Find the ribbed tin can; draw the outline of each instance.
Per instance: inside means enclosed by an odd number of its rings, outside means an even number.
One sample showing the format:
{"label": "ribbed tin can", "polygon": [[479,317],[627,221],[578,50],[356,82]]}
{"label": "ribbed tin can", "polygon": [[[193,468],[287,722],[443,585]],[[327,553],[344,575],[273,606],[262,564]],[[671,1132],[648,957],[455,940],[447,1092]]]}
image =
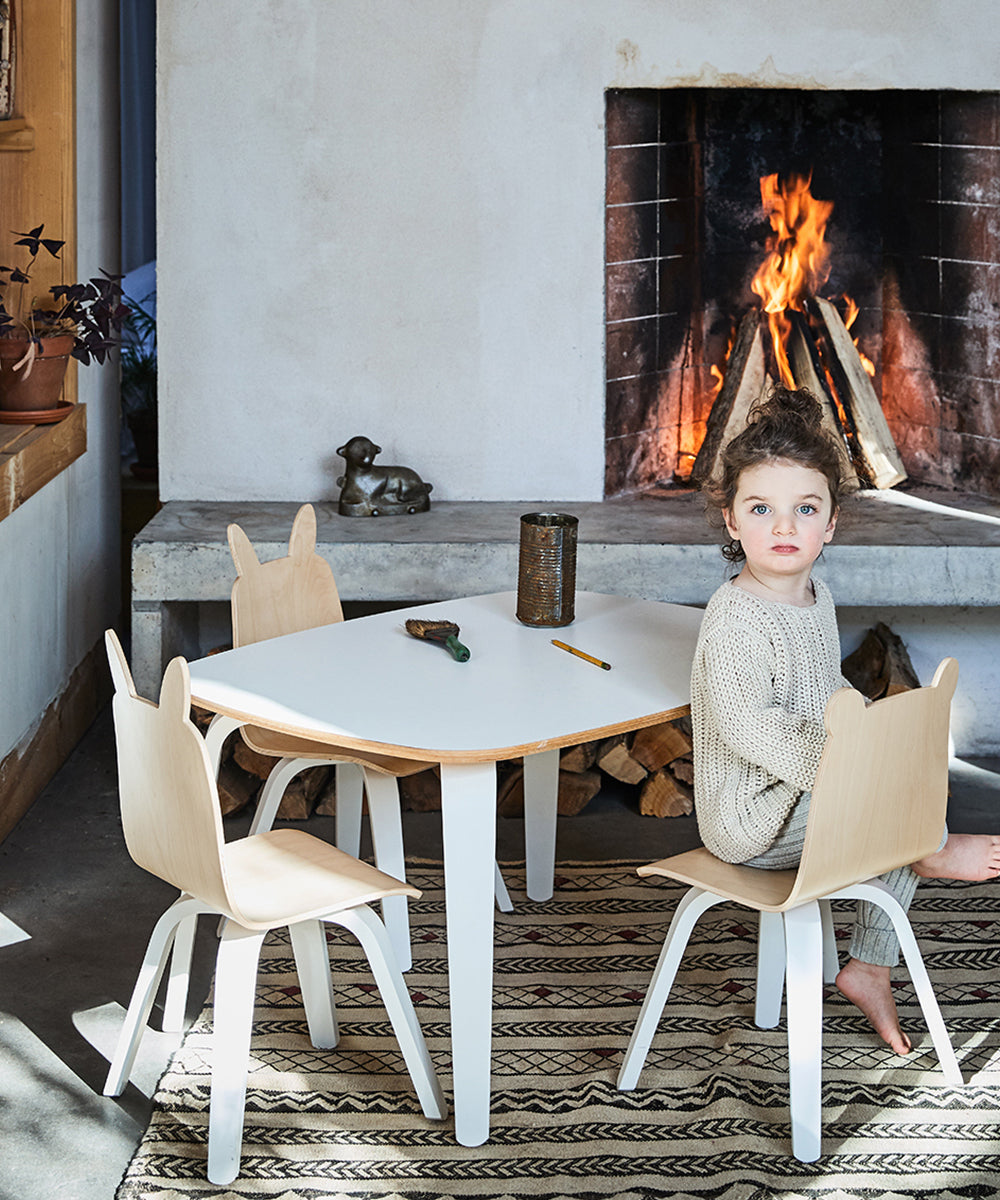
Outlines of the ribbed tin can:
{"label": "ribbed tin can", "polygon": [[576,563],[578,518],[567,513],[527,513],[520,518],[519,566],[516,617],[523,623],[534,626],[557,627],[572,623],[575,613]]}

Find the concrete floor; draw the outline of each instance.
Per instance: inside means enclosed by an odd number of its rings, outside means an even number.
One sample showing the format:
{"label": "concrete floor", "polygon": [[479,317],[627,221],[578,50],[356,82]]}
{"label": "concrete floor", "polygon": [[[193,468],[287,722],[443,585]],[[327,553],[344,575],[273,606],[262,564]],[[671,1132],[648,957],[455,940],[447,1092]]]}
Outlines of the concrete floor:
{"label": "concrete floor", "polygon": [[[0,1200],[110,1200],[149,1118],[151,1093],[176,1039],[160,1033],[147,1033],[132,1084],[117,1101],[100,1095],[109,1058],[150,929],[177,892],[133,865],[124,847],[118,815],[112,726],[109,711],[100,716],[62,770],[0,848]],[[603,792],[577,817],[560,819],[557,850],[559,860],[654,859],[698,844],[693,818],[659,820],[640,817],[630,789]],[[956,833],[1000,830],[1000,760],[954,763],[949,824]],[[439,814],[405,814],[405,836],[408,855],[441,858]],[[188,1015],[199,1011],[209,984],[215,940],[208,922],[201,922]],[[498,859],[523,859],[523,822],[498,820]],[[242,815],[226,819],[227,838],[245,835],[250,817]],[[332,840],[333,818],[311,818],[308,831]]]}

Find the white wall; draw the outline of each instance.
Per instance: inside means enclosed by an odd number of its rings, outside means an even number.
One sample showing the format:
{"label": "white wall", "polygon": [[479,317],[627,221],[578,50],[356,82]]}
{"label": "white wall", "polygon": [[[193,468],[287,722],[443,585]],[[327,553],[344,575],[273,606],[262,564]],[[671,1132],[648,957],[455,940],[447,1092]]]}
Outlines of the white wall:
{"label": "white wall", "polygon": [[159,349],[161,368],[161,493],[165,499],[318,499],[334,497],[343,463],[334,450],[351,435],[363,432],[384,446],[381,461],[410,464],[432,483],[438,499],[600,499],[603,485],[603,92],[609,86],[725,85],[997,88],[1000,84],[1000,27],[987,0],[801,1],[794,7],[768,0],[387,0],[171,0],[159,13]]}
{"label": "white wall", "polygon": [[[0,523],[0,579],[4,612],[0,625],[0,759],[26,740],[50,703],[61,694],[71,674],[100,638],[103,628],[115,620],[120,604],[119,571],[119,474],[117,368],[92,366],[80,370],[79,399],[87,405],[88,452]],[[117,266],[118,248],[116,0],[77,0],[78,110],[78,266],[81,278]]]}

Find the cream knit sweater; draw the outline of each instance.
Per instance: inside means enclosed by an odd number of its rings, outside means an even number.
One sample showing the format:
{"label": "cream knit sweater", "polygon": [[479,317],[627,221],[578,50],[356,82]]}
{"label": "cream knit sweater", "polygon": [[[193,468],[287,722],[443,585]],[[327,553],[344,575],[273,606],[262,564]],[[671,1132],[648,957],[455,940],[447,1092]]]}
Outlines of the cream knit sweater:
{"label": "cream knit sweater", "polygon": [[840,671],[840,647],[834,606],[828,587],[814,579],[815,604],[805,608],[761,599],[729,581],[717,590],[708,603],[702,623],[692,671],[691,709],[694,740],[695,802],[700,835],[707,848],[727,862],[741,863],[768,849],[800,794],[811,789],[825,740],[823,713],[831,694],[848,684]]}

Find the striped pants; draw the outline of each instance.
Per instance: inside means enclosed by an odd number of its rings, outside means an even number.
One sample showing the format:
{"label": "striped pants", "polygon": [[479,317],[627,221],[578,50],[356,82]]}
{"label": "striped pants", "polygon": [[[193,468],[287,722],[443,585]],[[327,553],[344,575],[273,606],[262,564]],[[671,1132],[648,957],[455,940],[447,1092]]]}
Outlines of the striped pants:
{"label": "striped pants", "polygon": [[[891,967],[898,963],[899,945],[889,917],[883,909],[869,902],[858,901],[849,952],[851,957],[867,963]],[[810,797],[808,792],[802,794],[791,810],[784,824],[770,847],[744,865],[775,870],[792,868],[798,866],[804,842]],[[919,878],[908,866],[901,866],[879,878],[889,889],[905,911],[909,909]],[[946,829],[941,845],[945,843],[948,834]]]}

